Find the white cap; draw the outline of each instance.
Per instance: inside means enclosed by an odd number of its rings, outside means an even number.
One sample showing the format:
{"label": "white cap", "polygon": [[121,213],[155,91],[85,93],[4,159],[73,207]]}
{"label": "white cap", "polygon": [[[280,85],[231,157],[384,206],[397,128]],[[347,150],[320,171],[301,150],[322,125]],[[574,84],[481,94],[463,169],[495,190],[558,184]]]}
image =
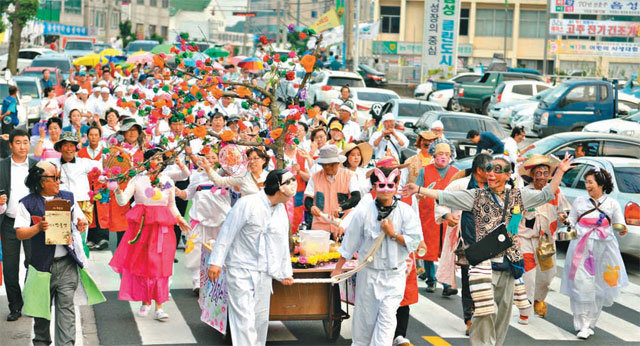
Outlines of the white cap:
{"label": "white cap", "polygon": [[120,92],[124,92],[124,88],[121,86],[119,86],[115,88],[114,93],[114,94]]}
{"label": "white cap", "polygon": [[88,95],[89,93],[87,89],[81,89],[77,92],[81,94],[86,94]]}
{"label": "white cap", "polygon": [[431,125],[430,129],[439,128],[444,129],[444,127],[442,121],[438,120],[434,121]]}
{"label": "white cap", "polygon": [[101,93],[110,93],[110,91],[108,87],[102,87],[100,90]]}
{"label": "white cap", "polygon": [[108,83],[106,81],[102,80],[98,83],[98,86],[108,86]]}
{"label": "white cap", "polygon": [[393,114],[391,113],[387,113],[381,118],[381,122],[385,123],[383,122],[390,120],[396,121],[394,120],[396,120]]}

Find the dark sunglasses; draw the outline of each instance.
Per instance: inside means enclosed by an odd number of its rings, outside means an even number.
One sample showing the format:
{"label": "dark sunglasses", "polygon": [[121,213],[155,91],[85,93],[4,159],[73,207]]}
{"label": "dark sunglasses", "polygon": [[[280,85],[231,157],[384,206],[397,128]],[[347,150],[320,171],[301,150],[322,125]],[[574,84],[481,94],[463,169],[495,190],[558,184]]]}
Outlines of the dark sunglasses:
{"label": "dark sunglasses", "polygon": [[58,181],[62,178],[58,175],[54,176],[55,175],[42,175],[42,178],[50,178],[54,180],[54,181]]}
{"label": "dark sunglasses", "polygon": [[391,189],[395,189],[396,184],[394,183],[385,183],[377,182],[376,185],[379,188],[384,189],[386,188]]}
{"label": "dark sunglasses", "polygon": [[511,171],[510,167],[506,166],[503,167],[502,165],[489,163],[489,164],[486,165],[485,170],[486,172],[490,172],[492,171],[497,174],[508,173],[512,172]]}
{"label": "dark sunglasses", "polygon": [[281,185],[288,185],[296,181],[296,179],[297,178],[294,177],[290,178],[280,184]]}

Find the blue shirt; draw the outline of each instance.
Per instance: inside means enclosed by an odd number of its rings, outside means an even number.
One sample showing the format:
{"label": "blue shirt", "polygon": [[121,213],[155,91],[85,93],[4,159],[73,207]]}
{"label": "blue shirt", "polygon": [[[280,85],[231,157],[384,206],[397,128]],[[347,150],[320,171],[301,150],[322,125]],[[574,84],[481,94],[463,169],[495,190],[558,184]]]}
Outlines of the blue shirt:
{"label": "blue shirt", "polygon": [[4,99],[2,103],[1,114],[5,114],[8,110],[10,112],[9,117],[11,117],[13,125],[17,125],[19,120],[18,121],[17,112],[17,99],[10,95]]}
{"label": "blue shirt", "polygon": [[488,132],[484,132],[480,134],[480,140],[477,144],[477,153],[481,153],[483,149],[484,150],[492,150],[492,153],[496,155],[500,155],[504,153],[504,145],[502,141],[496,136],[492,133]]}
{"label": "blue shirt", "polygon": [[48,81],[43,80],[45,79],[43,78],[42,77],[41,82],[43,89],[47,87],[53,87],[53,82],[50,78]]}

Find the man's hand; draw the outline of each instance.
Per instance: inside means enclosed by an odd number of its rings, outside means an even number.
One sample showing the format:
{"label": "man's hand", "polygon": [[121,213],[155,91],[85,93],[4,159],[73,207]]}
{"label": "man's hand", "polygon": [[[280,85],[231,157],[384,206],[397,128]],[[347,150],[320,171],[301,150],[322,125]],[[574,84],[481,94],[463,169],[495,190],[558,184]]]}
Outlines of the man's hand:
{"label": "man's hand", "polygon": [[369,127],[375,126],[375,119],[370,119],[365,123],[364,128],[365,132]]}
{"label": "man's hand", "polygon": [[454,227],[459,224],[460,218],[459,216],[448,213],[445,218],[445,219],[447,222],[448,226],[453,227]]}
{"label": "man's hand", "polygon": [[316,206],[312,206],[310,211],[314,217],[320,217],[320,213],[323,212]]}
{"label": "man's hand", "polygon": [[1,136],[0,134],[0,138],[5,141],[9,141],[10,137],[9,134],[2,134]]}
{"label": "man's hand", "polygon": [[344,228],[338,226],[334,226],[332,225],[330,229],[331,229],[331,233],[334,235],[334,239],[338,240],[346,232]]}
{"label": "man's hand", "polygon": [[76,227],[80,233],[82,233],[87,230],[88,223],[86,219],[79,219],[76,225]]}
{"label": "man's hand", "polygon": [[340,268],[336,268],[331,272],[330,277],[334,278],[332,277],[334,277],[341,274],[342,273],[342,269]]}
{"label": "man's hand", "polygon": [[281,283],[286,286],[293,285],[294,281],[295,280],[291,277],[287,278],[286,278],[282,280],[281,279]]}
{"label": "man's hand", "polygon": [[401,192],[402,196],[404,197],[408,197],[412,195],[417,193],[419,191],[419,187],[414,183],[409,183],[405,185]]}
{"label": "man's hand", "polygon": [[335,218],[339,218],[339,213],[343,211],[342,210],[340,207],[337,207],[337,208],[333,210],[330,214],[330,216],[333,216]]}
{"label": "man's hand", "polygon": [[381,227],[382,231],[390,237],[392,237],[396,235],[393,225],[390,219],[385,219],[381,221]]}
{"label": "man's hand", "polygon": [[208,269],[208,276],[211,281],[217,280],[221,272],[221,267],[214,265],[210,265]]}
{"label": "man's hand", "polygon": [[38,230],[41,232],[41,231],[45,231],[49,228],[48,221],[47,221],[43,218],[37,225]]}
{"label": "man's hand", "polygon": [[565,224],[565,223],[567,219],[567,215],[563,212],[558,215],[558,218],[561,224]]}
{"label": "man's hand", "polygon": [[564,158],[561,162],[558,167],[559,171],[563,174],[567,172],[569,170],[574,167],[573,164],[573,156],[569,156],[569,154],[565,152],[565,156]]}
{"label": "man's hand", "polygon": [[2,194],[1,196],[0,194],[0,206],[2,206],[6,204],[7,200],[7,196],[6,194]]}

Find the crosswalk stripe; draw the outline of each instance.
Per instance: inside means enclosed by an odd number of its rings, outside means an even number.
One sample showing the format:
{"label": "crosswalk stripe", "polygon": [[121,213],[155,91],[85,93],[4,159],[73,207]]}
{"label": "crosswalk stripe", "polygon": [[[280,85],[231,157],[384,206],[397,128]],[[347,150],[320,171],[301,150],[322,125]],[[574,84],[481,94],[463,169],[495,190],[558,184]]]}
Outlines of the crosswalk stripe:
{"label": "crosswalk stripe", "polygon": [[[465,327],[463,319],[447,310],[430,299],[421,296],[418,304],[411,305],[410,311],[410,315],[421,323],[428,327],[441,337],[450,338],[457,338],[464,337]],[[437,315],[437,319],[433,317]]]}
{"label": "crosswalk stripe", "polygon": [[437,336],[423,336],[423,339],[430,343],[434,346],[450,346],[451,344],[446,341],[442,338]]}
{"label": "crosswalk stripe", "polygon": [[178,344],[188,344],[197,342],[191,331],[191,329],[184,319],[176,304],[171,299],[163,304],[163,310],[169,315],[169,319],[165,321],[156,321],[153,317],[154,312],[152,308],[148,316],[144,317],[138,316],[137,312],[140,306],[140,302],[130,302],[129,304],[135,320],[143,345]]}
{"label": "crosswalk stripe", "polygon": [[[622,340],[630,342],[640,342],[640,326],[634,324],[604,311],[602,311],[597,322],[596,327],[601,329]],[[547,303],[567,312],[571,313],[570,301],[569,297],[559,293],[561,283],[561,279],[555,277],[552,282],[550,287],[554,292],[550,292],[547,298]]]}
{"label": "crosswalk stripe", "polygon": [[283,323],[282,321],[270,321],[269,324],[267,336],[267,341],[272,342],[294,341],[298,340],[288,329]]}
{"label": "crosswalk stripe", "polygon": [[511,317],[510,326],[519,330],[534,339],[541,340],[575,340],[575,335],[567,331],[547,320],[536,316],[530,316],[528,320],[528,325],[522,325],[518,322],[520,311],[514,306]]}

